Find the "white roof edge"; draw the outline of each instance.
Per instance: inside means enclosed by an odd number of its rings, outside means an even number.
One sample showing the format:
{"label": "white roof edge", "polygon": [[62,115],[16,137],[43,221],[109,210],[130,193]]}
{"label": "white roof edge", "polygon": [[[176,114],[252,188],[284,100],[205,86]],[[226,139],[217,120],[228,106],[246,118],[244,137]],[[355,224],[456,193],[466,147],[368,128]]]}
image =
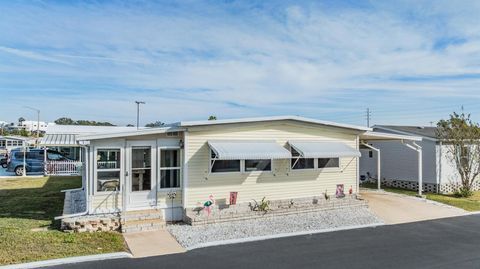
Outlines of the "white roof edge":
{"label": "white roof edge", "polygon": [[400,134],[411,136],[415,136],[420,137],[423,139],[433,141],[439,141],[438,139],[426,136],[423,136],[421,135],[408,132],[402,131],[397,130],[385,127],[379,125],[375,125],[371,128],[376,128],[388,131],[394,132]]}
{"label": "white roof edge", "polygon": [[239,123],[246,123],[259,122],[272,121],[289,120],[305,122],[310,123],[330,126],[342,128],[358,130],[365,131],[372,131],[372,128],[362,126],[346,124],[339,123],[308,118],[297,116],[273,116],[269,117],[263,117],[243,118],[235,119],[215,120],[193,121],[183,121],[179,123],[181,127],[201,126],[212,125],[230,124]]}
{"label": "white roof edge", "polygon": [[169,132],[184,131],[184,129],[183,128],[173,127],[158,127],[160,128],[156,128],[142,129],[133,131],[121,132],[109,133],[105,133],[85,135],[78,135],[76,139],[78,141],[85,141],[102,139],[115,138],[128,137],[133,136],[144,135],[155,134],[159,134]]}
{"label": "white roof edge", "polygon": [[406,135],[388,133],[373,131],[368,131],[360,135],[360,139],[363,140],[370,140],[367,138],[362,139],[362,135],[375,137],[379,138],[376,140],[383,140],[381,139],[390,140],[403,140],[418,141],[422,141],[422,136]]}

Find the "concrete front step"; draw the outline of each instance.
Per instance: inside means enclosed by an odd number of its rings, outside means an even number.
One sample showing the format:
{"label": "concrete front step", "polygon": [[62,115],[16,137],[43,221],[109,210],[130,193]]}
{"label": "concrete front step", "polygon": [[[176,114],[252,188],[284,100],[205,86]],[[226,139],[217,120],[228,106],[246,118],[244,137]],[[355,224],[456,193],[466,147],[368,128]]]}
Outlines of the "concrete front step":
{"label": "concrete front step", "polygon": [[163,215],[162,211],[154,209],[150,210],[129,211],[128,211],[121,214],[121,222],[122,224],[127,223],[131,221],[155,220],[161,220],[163,219]]}
{"label": "concrete front step", "polygon": [[166,224],[167,223],[163,220],[159,219],[151,219],[147,220],[140,220],[130,221],[126,222],[121,225],[121,229],[123,233],[137,232],[146,231],[152,231],[161,229],[165,228]]}

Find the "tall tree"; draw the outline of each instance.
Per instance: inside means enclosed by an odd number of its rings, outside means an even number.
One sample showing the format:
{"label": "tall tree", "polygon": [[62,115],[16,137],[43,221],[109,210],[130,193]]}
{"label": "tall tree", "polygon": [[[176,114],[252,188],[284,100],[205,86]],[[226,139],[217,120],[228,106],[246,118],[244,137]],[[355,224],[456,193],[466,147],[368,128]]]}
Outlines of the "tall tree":
{"label": "tall tree", "polygon": [[56,124],[61,125],[74,125],[75,122],[70,118],[65,117],[61,117],[63,118],[60,118],[54,121]]}
{"label": "tall tree", "polygon": [[460,178],[461,184],[457,187],[456,194],[462,196],[467,197],[473,194],[472,189],[475,181],[480,173],[480,128],[478,124],[472,121],[469,114],[468,115],[464,113],[458,114],[454,112],[448,120],[440,120],[437,125],[437,136],[446,146],[450,160],[454,163]]}
{"label": "tall tree", "polygon": [[54,121],[56,124],[61,125],[79,125],[98,126],[116,126],[108,122],[101,122],[86,120],[76,120],[76,121],[66,117],[62,117]]}
{"label": "tall tree", "polygon": [[144,126],[147,127],[160,127],[166,124],[160,121],[156,121],[156,122],[149,123]]}
{"label": "tall tree", "polygon": [[214,115],[210,115],[212,116],[209,116],[208,120],[217,120],[217,117]]}
{"label": "tall tree", "polygon": [[21,117],[18,119],[18,124],[20,127],[25,120],[25,118]]}

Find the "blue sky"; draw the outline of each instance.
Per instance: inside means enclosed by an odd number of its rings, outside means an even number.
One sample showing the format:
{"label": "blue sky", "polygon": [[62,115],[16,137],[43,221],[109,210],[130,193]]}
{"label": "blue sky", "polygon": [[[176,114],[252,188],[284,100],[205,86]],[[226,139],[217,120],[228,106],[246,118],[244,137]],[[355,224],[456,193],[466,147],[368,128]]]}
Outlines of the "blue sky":
{"label": "blue sky", "polygon": [[43,121],[63,117],[107,121],[122,125],[135,122],[135,100],[147,101],[142,108],[142,123],[159,120],[164,122],[204,119],[213,114],[220,118],[226,118],[290,114],[355,124],[365,125],[365,108],[372,109],[372,122],[379,124],[416,124],[429,125],[462,106],[480,121],[480,1],[297,1],[144,1],[127,2],[119,1],[1,1],[0,7],[0,120],[14,121],[19,117],[34,118],[35,114],[22,106],[40,107]]}

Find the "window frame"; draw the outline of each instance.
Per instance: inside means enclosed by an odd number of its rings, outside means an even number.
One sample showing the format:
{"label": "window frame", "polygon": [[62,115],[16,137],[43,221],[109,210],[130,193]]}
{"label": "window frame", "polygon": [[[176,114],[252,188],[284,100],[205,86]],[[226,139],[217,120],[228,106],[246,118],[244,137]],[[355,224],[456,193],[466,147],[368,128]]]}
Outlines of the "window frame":
{"label": "window frame", "polygon": [[296,150],[290,145],[289,144],[290,148],[290,152],[292,157],[290,160],[289,165],[290,171],[313,171],[317,170],[317,162],[316,158],[301,158],[303,157],[298,158],[299,159],[313,159],[313,167],[311,168],[298,168],[296,170],[292,164],[292,161],[298,159],[293,157],[297,157],[298,156],[293,156],[293,154],[292,150],[296,151],[299,155],[300,157],[300,153]]}
{"label": "window frame", "polygon": [[[241,172],[246,173],[272,173],[273,171],[273,159],[243,159],[245,160],[241,160],[241,164],[243,161],[243,165],[244,171]],[[246,167],[246,161],[270,161],[270,170],[256,170],[248,171]],[[241,166],[242,168],[242,163]]]}
{"label": "window frame", "polygon": [[[315,159],[316,161],[317,170],[339,170],[341,167],[341,158],[339,157],[328,157],[326,158],[317,158]],[[319,167],[319,159],[338,159],[338,166],[332,167]]]}
{"label": "window frame", "polygon": [[[183,157],[184,151],[180,146],[161,146],[159,147],[158,148],[158,158],[157,162],[158,172],[158,184],[157,191],[167,192],[173,190],[181,190],[183,185],[182,179],[183,177],[183,173],[182,164],[184,156]],[[164,170],[175,170],[178,169],[179,173],[179,187],[167,188],[161,188],[161,171]],[[178,150],[179,156],[179,165],[181,166],[175,167],[161,167],[161,151],[163,150]]]}
{"label": "window frame", "polygon": [[[94,185],[94,195],[110,195],[113,193],[121,193],[123,190],[124,181],[123,178],[122,171],[124,171],[123,162],[123,151],[124,149],[120,146],[99,146],[94,149]],[[98,174],[99,170],[101,172],[119,172],[119,189],[115,191],[99,191],[98,188]],[[119,168],[98,169],[98,162],[97,158],[98,154],[98,151],[102,151],[103,150],[119,150]]]}
{"label": "window frame", "polygon": [[[244,162],[240,159],[237,160],[240,162],[240,167],[239,171],[228,171],[216,172],[212,171],[213,165],[212,161],[214,160],[218,160],[219,159],[212,158],[213,153],[215,153],[210,147],[209,150],[209,174],[221,175],[224,174],[234,174],[238,173],[239,174],[244,173]],[[238,161],[236,160],[230,160],[233,161]]]}

